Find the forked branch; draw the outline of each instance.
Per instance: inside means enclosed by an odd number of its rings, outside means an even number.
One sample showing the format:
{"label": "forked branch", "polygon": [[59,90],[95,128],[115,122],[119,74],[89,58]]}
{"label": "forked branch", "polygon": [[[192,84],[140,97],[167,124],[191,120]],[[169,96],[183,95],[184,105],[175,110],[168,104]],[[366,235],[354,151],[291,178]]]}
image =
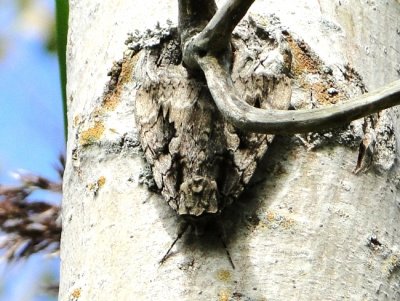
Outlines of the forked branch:
{"label": "forked branch", "polygon": [[[233,29],[244,16],[254,0],[229,0],[210,18],[211,9],[201,18],[195,14],[197,19],[201,19],[202,22],[189,22],[190,16],[181,10],[184,5],[194,7],[200,0],[179,0],[180,5],[180,26],[183,55],[183,60],[187,67],[192,69],[199,68],[204,72],[209,89],[217,106],[224,117],[240,129],[253,132],[290,134],[314,131],[319,131],[330,128],[341,126],[351,121],[393,106],[400,104],[400,80],[391,83],[377,90],[358,97],[347,102],[317,109],[292,111],[278,110],[265,110],[252,107],[238,97],[230,75],[230,59],[231,53],[230,42]],[[216,3],[212,0],[205,0],[207,7],[212,7]],[[204,21],[211,18],[204,28]]]}
{"label": "forked branch", "polygon": [[232,1],[227,1],[215,14],[207,25],[196,38],[196,43],[200,49],[211,51],[214,53],[225,50],[230,43],[232,31],[244,16],[252,4],[256,0],[234,0]]}

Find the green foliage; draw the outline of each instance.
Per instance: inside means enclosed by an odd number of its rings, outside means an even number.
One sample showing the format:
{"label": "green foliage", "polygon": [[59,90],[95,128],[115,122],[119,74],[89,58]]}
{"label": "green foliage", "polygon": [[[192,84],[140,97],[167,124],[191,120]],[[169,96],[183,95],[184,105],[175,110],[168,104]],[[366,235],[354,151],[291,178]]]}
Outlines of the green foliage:
{"label": "green foliage", "polygon": [[57,43],[58,55],[60,70],[60,77],[62,90],[62,94],[64,117],[64,126],[65,138],[67,138],[67,106],[66,85],[67,81],[66,70],[66,48],[67,44],[68,24],[69,8],[68,4],[68,0],[56,0],[56,21]]}

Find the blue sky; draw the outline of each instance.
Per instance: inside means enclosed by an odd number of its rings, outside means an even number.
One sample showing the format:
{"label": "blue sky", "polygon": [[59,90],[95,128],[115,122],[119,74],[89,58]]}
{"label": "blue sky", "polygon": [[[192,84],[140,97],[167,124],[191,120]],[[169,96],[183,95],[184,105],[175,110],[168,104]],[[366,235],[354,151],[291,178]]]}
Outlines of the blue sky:
{"label": "blue sky", "polygon": [[[8,39],[6,54],[0,61],[0,178],[0,184],[11,180],[8,172],[21,168],[45,175],[56,179],[56,171],[52,168],[59,154],[64,152],[64,142],[62,116],[61,94],[59,80],[57,59],[55,55],[49,55],[43,47],[43,42],[40,37],[24,34],[13,28],[11,16],[16,14],[11,8],[8,15],[4,13],[3,7],[0,8],[0,26],[8,35],[13,34]],[[2,25],[5,19],[6,26]]]}
{"label": "blue sky", "polygon": [[[61,94],[58,70],[57,56],[48,53],[43,45],[43,37],[33,31],[24,30],[20,19],[17,23],[17,12],[14,0],[0,0],[0,42],[6,40],[5,54],[0,59],[0,184],[12,183],[16,181],[10,176],[11,172],[22,169],[36,173],[55,180],[57,179],[57,173],[53,167],[57,162],[58,156],[64,152],[65,145],[63,131]],[[25,261],[10,266],[0,263],[0,301],[43,301],[56,300],[40,295],[41,285],[38,280],[46,276],[53,277],[58,277],[59,259],[46,259],[40,254]],[[46,7],[51,12],[54,8],[53,0],[37,0],[40,5]],[[36,197],[48,198],[54,200],[54,196],[48,195],[36,195]]]}

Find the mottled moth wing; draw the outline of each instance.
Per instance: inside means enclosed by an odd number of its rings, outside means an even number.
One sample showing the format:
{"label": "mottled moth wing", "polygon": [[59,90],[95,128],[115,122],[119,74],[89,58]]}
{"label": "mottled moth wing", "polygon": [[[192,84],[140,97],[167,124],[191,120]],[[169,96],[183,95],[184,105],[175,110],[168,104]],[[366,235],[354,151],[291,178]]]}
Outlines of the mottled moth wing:
{"label": "mottled moth wing", "polygon": [[[163,196],[171,207],[180,215],[194,218],[212,214],[217,214],[233,201],[237,199],[252,176],[260,159],[262,158],[274,136],[270,135],[240,132],[224,120],[216,107],[207,87],[205,80],[201,75],[190,75],[180,62],[180,50],[176,37],[172,36],[156,47],[144,49],[140,52],[134,75],[139,85],[136,97],[136,120],[142,147],[146,158],[152,169],[155,181]],[[287,110],[291,94],[290,82],[285,75],[273,76],[261,68],[257,68],[261,52],[247,47],[246,42],[237,37],[234,42],[239,45],[234,54],[232,77],[239,94],[246,101],[255,106],[267,109],[273,107]],[[272,40],[267,40],[268,47],[277,47]]]}

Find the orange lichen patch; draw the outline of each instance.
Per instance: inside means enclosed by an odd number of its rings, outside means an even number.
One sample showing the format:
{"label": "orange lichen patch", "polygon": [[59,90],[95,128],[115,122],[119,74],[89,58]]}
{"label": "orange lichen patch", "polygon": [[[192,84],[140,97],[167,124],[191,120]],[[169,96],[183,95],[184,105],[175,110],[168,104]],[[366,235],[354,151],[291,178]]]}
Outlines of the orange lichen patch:
{"label": "orange lichen patch", "polygon": [[103,101],[103,108],[106,110],[114,110],[120,101],[120,93],[113,93],[111,94],[106,96]]}
{"label": "orange lichen patch", "polygon": [[224,290],[220,292],[219,295],[219,301],[228,301],[229,299],[229,295],[230,295],[228,291]]}
{"label": "orange lichen patch", "polygon": [[124,59],[124,62],[122,66],[122,71],[121,71],[119,83],[123,84],[128,82],[132,80],[132,73],[137,62],[139,57],[139,55],[134,55],[133,57]]}
{"label": "orange lichen patch", "polygon": [[291,218],[283,216],[279,214],[269,211],[268,210],[266,217],[267,223],[266,221],[266,226],[270,228],[275,228],[280,227],[286,230],[291,228],[295,225],[295,221]]}
{"label": "orange lichen patch", "polygon": [[104,125],[100,122],[96,122],[94,126],[82,132],[80,136],[80,144],[84,146],[92,144],[100,139],[103,134],[105,129]]}
{"label": "orange lichen patch", "polygon": [[393,254],[386,260],[385,260],[383,269],[389,276],[396,272],[400,270],[400,256],[397,254]]}
{"label": "orange lichen patch", "polygon": [[81,119],[79,114],[78,113],[75,117],[74,115],[73,123],[74,127],[77,127],[79,124]]}
{"label": "orange lichen patch", "polygon": [[267,220],[268,222],[272,222],[275,221],[275,213],[274,213],[270,211],[268,211],[267,216]]}
{"label": "orange lichen patch", "polygon": [[327,83],[322,82],[318,82],[318,83],[311,84],[311,89],[313,93],[313,96],[319,103],[324,104],[334,104],[338,102],[343,98],[341,93],[338,92],[338,93],[331,95],[328,93],[328,89],[333,87]]}
{"label": "orange lichen patch", "polygon": [[318,60],[317,60],[311,56],[306,45],[303,41],[295,41],[288,33],[286,37],[286,41],[287,40],[293,56],[293,63],[292,70],[295,75],[299,75],[305,72],[310,73],[318,73],[319,68],[318,68],[320,64]]}
{"label": "orange lichen patch", "polygon": [[231,280],[231,276],[232,276],[230,272],[230,271],[222,269],[217,272],[217,276],[218,280],[225,282],[229,282]]}
{"label": "orange lichen patch", "polygon": [[97,184],[99,188],[103,187],[105,185],[106,179],[104,176],[102,176],[97,180]]}
{"label": "orange lichen patch", "polygon": [[[344,99],[344,97],[338,88],[327,80],[323,75],[322,77],[320,71],[324,65],[317,56],[311,52],[308,45],[304,42],[294,40],[290,34],[285,34],[286,38],[292,53],[292,70],[295,77],[298,77],[301,84],[301,88],[312,91],[313,99],[322,104],[334,104]],[[319,81],[310,83],[307,79],[308,74],[317,74],[321,76]],[[334,88],[337,93],[328,93],[328,89]]]}
{"label": "orange lichen patch", "polygon": [[400,264],[400,256],[399,256],[395,254],[396,255],[392,255],[390,258],[390,262],[392,266],[399,266]]}
{"label": "orange lichen patch", "polygon": [[104,176],[100,176],[97,181],[90,183],[86,185],[86,188],[94,194],[94,196],[96,196],[101,188],[105,185],[106,179]]}
{"label": "orange lichen patch", "polygon": [[92,183],[90,183],[86,185],[86,188],[91,191],[95,191],[96,187],[96,184]]}
{"label": "orange lichen patch", "polygon": [[102,108],[95,108],[91,114],[90,117],[91,120],[102,117],[104,114],[103,115],[104,109]]}
{"label": "orange lichen patch", "polygon": [[105,185],[106,179],[104,176],[101,176],[96,182],[90,183],[86,185],[86,188],[90,191],[94,193],[96,195],[98,193],[99,189],[103,187]]}
{"label": "orange lichen patch", "polygon": [[138,55],[136,55],[131,58],[124,58],[121,65],[121,70],[119,74],[116,74],[114,79],[116,82],[115,86],[109,93],[104,96],[102,108],[107,111],[114,110],[120,102],[120,95],[124,84],[132,80],[132,74],[135,65],[138,59]]}
{"label": "orange lichen patch", "polygon": [[80,289],[76,289],[72,292],[71,297],[72,297],[76,299],[78,299],[81,295],[81,291]]}
{"label": "orange lichen patch", "polygon": [[285,229],[289,229],[293,227],[295,223],[293,219],[288,218],[284,218],[281,223],[281,226]]}

